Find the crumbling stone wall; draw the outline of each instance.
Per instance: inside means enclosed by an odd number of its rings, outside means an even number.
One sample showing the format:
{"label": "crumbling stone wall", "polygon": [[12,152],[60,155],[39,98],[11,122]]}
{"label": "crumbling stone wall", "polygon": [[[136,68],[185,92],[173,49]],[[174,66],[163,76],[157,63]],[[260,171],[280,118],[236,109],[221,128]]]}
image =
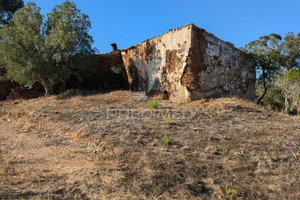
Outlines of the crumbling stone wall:
{"label": "crumbling stone wall", "polygon": [[[234,96],[239,96],[247,99],[254,100],[255,94],[255,83],[256,79],[255,65],[255,61],[243,52],[236,48],[231,43],[222,41],[213,35],[208,33],[203,29],[193,26],[192,33],[193,37],[189,65],[186,68],[186,72],[192,72],[190,73],[185,73],[183,79],[182,83],[187,86],[190,93],[190,99],[193,100],[205,97]],[[193,84],[189,84],[190,81]]]}
{"label": "crumbling stone wall", "polygon": [[[127,74],[126,74],[121,55],[121,52],[116,49],[113,52],[104,54],[96,55],[91,56],[86,58],[88,66],[91,65],[93,70],[89,77],[85,77],[85,80],[79,81],[77,77],[73,76],[68,80],[66,82],[67,89],[80,87],[78,88],[93,90],[109,90],[124,89],[128,89],[128,85]],[[26,93],[12,93],[12,89],[13,89],[19,86],[19,84],[9,81],[2,81],[0,84],[0,100],[4,100],[8,99],[12,100],[16,98],[27,98]],[[36,91],[26,91],[27,93],[40,93],[44,90],[38,86],[41,84],[36,83],[34,87],[35,87]],[[56,93],[60,92],[60,84],[54,87]],[[0,68],[0,74],[4,74],[5,72],[4,68]],[[36,96],[33,94],[31,94],[31,96]]]}
{"label": "crumbling stone wall", "polygon": [[172,101],[184,102],[208,97],[212,97],[236,95],[248,99],[253,100],[255,91],[255,73],[254,60],[229,43],[221,40],[192,24],[189,24],[183,27],[169,31],[163,34],[121,51],[123,61],[128,78],[129,86],[135,90],[144,90],[149,94],[159,91],[167,91]]}
{"label": "crumbling stone wall", "polygon": [[175,30],[171,30],[164,34],[145,41],[135,46],[122,50],[122,57],[127,74],[130,88],[138,90],[145,90],[148,94],[157,91],[168,91],[171,99],[175,99],[188,100],[187,92],[187,88],[182,84],[180,80],[186,67],[192,39],[191,30],[192,26],[187,26]]}
{"label": "crumbling stone wall", "polygon": [[[0,101],[3,100],[5,100],[9,93],[10,89],[14,88],[15,87],[19,86],[18,84],[10,81],[0,81]],[[0,68],[0,79],[3,74],[4,76],[5,71],[4,68]]]}
{"label": "crumbling stone wall", "polygon": [[0,101],[2,100],[6,100],[8,95],[9,95],[9,93],[11,89],[16,87],[19,86],[18,84],[10,81],[2,81],[4,82],[0,82]]}
{"label": "crumbling stone wall", "polygon": [[90,59],[96,74],[93,79],[87,80],[86,87],[88,89],[112,90],[117,89],[128,89],[128,82],[126,73],[124,67],[120,51],[112,51],[114,52],[97,55],[92,56]]}

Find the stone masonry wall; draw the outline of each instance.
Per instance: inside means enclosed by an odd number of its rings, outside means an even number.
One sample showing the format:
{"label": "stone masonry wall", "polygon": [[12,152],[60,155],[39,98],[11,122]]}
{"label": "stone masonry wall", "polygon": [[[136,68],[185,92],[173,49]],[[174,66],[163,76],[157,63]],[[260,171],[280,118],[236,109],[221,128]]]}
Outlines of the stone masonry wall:
{"label": "stone masonry wall", "polygon": [[8,96],[11,89],[19,86],[18,84],[10,81],[2,81],[4,82],[0,82],[0,101],[3,100],[7,99],[7,95]]}
{"label": "stone masonry wall", "polygon": [[138,90],[145,90],[148,94],[157,91],[168,91],[171,99],[176,100],[176,99],[187,100],[190,98],[185,94],[188,92],[185,86],[181,84],[180,80],[187,64],[186,62],[188,58],[189,52],[191,45],[191,26],[186,26],[178,29],[171,30],[166,33],[151,39],[145,41],[135,46],[122,50],[122,56],[127,74],[130,88]]}
{"label": "stone masonry wall", "polygon": [[[126,73],[124,67],[120,51],[116,51],[114,52],[91,56],[86,58],[87,64],[91,65],[93,69],[93,73],[90,77],[86,77],[81,83],[77,77],[73,76],[68,80],[66,82],[67,89],[79,87],[83,89],[96,90],[109,90],[124,89],[128,89],[128,82]],[[33,87],[37,87],[33,90],[29,91],[25,89],[21,92],[17,92],[16,88],[21,85],[10,81],[0,81],[0,100],[13,100],[19,98],[28,98],[28,96],[36,96],[35,93],[39,94],[43,93],[43,89],[39,87],[38,83]],[[4,69],[0,67],[0,75],[5,73]],[[55,92],[59,91],[59,84],[57,87],[58,88]]]}
{"label": "stone masonry wall", "polygon": [[[0,101],[3,100],[5,100],[7,96],[9,93],[10,89],[14,88],[15,87],[19,86],[18,84],[10,81],[0,81]],[[1,78],[1,74],[2,76],[5,72],[4,68],[0,68],[0,76]]]}
{"label": "stone masonry wall", "polygon": [[186,71],[193,72],[185,74],[184,80],[191,78],[192,84],[187,84],[190,82],[183,81],[183,84],[187,86],[191,96],[191,100],[193,100],[208,97],[231,96],[239,96],[246,99],[254,100],[255,94],[255,83],[256,79],[255,64],[254,60],[228,42],[224,42],[213,35],[208,33],[203,29],[193,26],[192,33],[192,47],[190,56],[191,61],[190,65],[187,66]]}
{"label": "stone masonry wall", "polygon": [[171,30],[163,34],[121,51],[123,61],[128,78],[129,86],[135,90],[144,90],[149,94],[159,91],[168,91],[171,101],[184,102],[209,97],[213,97],[235,95],[252,100],[254,99],[255,85],[255,75],[254,60],[249,57],[231,44],[221,40],[192,24],[180,28]]}
{"label": "stone masonry wall", "polygon": [[123,89],[127,89],[128,87],[128,82],[126,72],[125,72],[123,63],[120,51],[117,51],[109,53],[92,56],[92,58],[89,58],[93,64],[92,63],[94,70],[95,68],[96,77],[93,79],[87,80],[86,87],[86,89],[95,89],[106,90]]}

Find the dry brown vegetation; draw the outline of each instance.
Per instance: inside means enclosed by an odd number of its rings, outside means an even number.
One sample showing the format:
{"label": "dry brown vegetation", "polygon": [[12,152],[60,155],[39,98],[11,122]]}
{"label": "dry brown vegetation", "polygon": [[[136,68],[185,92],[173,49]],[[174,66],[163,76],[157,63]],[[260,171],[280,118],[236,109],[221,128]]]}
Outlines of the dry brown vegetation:
{"label": "dry brown vegetation", "polygon": [[273,113],[258,107],[252,103],[235,98],[222,98],[203,103],[199,101],[179,105],[166,101],[160,101],[160,106],[155,112],[165,111],[169,109],[192,109],[193,117],[186,119],[172,119],[172,123],[166,123],[164,116],[149,117],[129,119],[125,117],[107,117],[107,109],[147,109],[147,101],[137,93],[125,91],[117,91],[105,94],[83,95],[63,95],[20,102],[16,104],[4,102],[0,103],[0,199],[228,199],[225,187],[234,188],[238,192],[232,199],[300,199],[300,148],[300,118]]}

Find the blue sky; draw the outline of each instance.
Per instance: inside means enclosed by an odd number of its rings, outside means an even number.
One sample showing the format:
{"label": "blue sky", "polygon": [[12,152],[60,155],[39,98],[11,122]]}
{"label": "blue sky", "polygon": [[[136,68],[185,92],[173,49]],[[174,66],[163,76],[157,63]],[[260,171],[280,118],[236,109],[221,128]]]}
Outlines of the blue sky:
{"label": "blue sky", "polygon": [[[240,47],[251,41],[256,39],[260,36],[273,33],[283,34],[292,31],[296,33],[300,32],[300,0],[75,0],[76,5],[84,13],[89,15],[92,23],[92,28],[90,32],[95,41],[94,46],[102,53],[111,51],[110,43],[117,42],[119,49],[126,48],[147,39],[163,33],[171,29],[179,27],[189,23],[193,23],[197,26],[213,34],[223,40],[233,43],[236,47]],[[33,0],[38,6],[42,8],[42,13],[46,15],[55,5],[60,4],[64,0]],[[25,3],[30,2],[25,0]]]}

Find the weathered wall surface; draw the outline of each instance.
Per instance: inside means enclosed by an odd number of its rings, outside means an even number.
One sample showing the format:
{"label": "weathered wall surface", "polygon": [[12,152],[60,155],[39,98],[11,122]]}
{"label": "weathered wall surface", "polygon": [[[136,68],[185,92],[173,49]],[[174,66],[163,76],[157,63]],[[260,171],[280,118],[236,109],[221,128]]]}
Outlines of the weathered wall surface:
{"label": "weathered wall surface", "polygon": [[17,83],[14,83],[9,81],[3,81],[5,82],[0,82],[0,101],[3,100],[5,100],[9,94],[10,90],[11,89],[16,87],[19,86]]}
{"label": "weathered wall surface", "polygon": [[234,96],[239,96],[247,99],[254,100],[255,94],[255,80],[256,74],[254,64],[255,66],[254,60],[238,49],[234,47],[231,43],[225,42],[199,28],[194,26],[192,30],[193,40],[192,39],[191,59],[191,63],[186,69],[186,71],[193,72],[186,75],[186,81],[191,77],[190,84],[184,82],[191,94],[191,100],[199,99],[204,97]]}
{"label": "weathered wall surface", "polygon": [[[10,89],[14,88],[15,87],[20,86],[16,83],[14,83],[10,81],[0,81],[0,100],[5,100],[7,95],[9,94]],[[1,74],[2,76],[5,72],[4,68],[0,68],[0,76],[1,78]]]}
{"label": "weathered wall surface", "polygon": [[249,99],[254,99],[255,83],[255,74],[254,61],[239,50],[234,48],[232,44],[223,41],[197,27],[192,24],[190,24],[177,29],[171,30],[166,33],[121,51],[123,61],[128,78],[129,85],[132,89],[139,90],[145,90],[148,94],[157,91],[168,91],[171,101],[176,101],[183,102],[208,97],[236,95]]}
{"label": "weathered wall surface", "polygon": [[186,87],[181,84],[180,80],[184,71],[191,44],[191,26],[184,26],[186,27],[168,31],[167,33],[145,41],[135,46],[122,50],[122,57],[126,70],[130,87],[133,89],[144,90],[150,93],[157,91],[168,91],[171,99],[176,100],[175,98],[188,100],[188,96],[184,94],[187,92]]}
{"label": "weathered wall surface", "polygon": [[92,79],[85,81],[87,82],[85,87],[88,89],[112,90],[115,89],[127,89],[128,87],[128,82],[126,72],[125,72],[123,63],[120,51],[117,51],[109,53],[92,56],[90,59],[92,64],[95,71],[94,77]]}
{"label": "weathered wall surface", "polygon": [[[124,67],[120,51],[116,51],[114,52],[91,56],[86,58],[87,62],[86,64],[91,65],[93,70],[89,77],[84,77],[84,81],[79,81],[77,77],[73,76],[68,80],[66,82],[67,89],[75,88],[79,87],[83,89],[96,90],[107,90],[124,89],[128,89],[128,82],[126,73]],[[19,84],[8,81],[2,81],[0,84],[0,100],[10,99],[14,99],[14,96],[28,98],[25,92],[21,94],[16,95],[11,93],[11,90],[19,86]],[[30,93],[43,93],[43,89],[39,87],[41,85],[36,82],[35,86],[35,91],[25,91],[32,96],[36,96],[33,94]],[[56,93],[62,92],[58,84],[54,89]],[[4,74],[4,69],[0,67],[0,74]]]}

